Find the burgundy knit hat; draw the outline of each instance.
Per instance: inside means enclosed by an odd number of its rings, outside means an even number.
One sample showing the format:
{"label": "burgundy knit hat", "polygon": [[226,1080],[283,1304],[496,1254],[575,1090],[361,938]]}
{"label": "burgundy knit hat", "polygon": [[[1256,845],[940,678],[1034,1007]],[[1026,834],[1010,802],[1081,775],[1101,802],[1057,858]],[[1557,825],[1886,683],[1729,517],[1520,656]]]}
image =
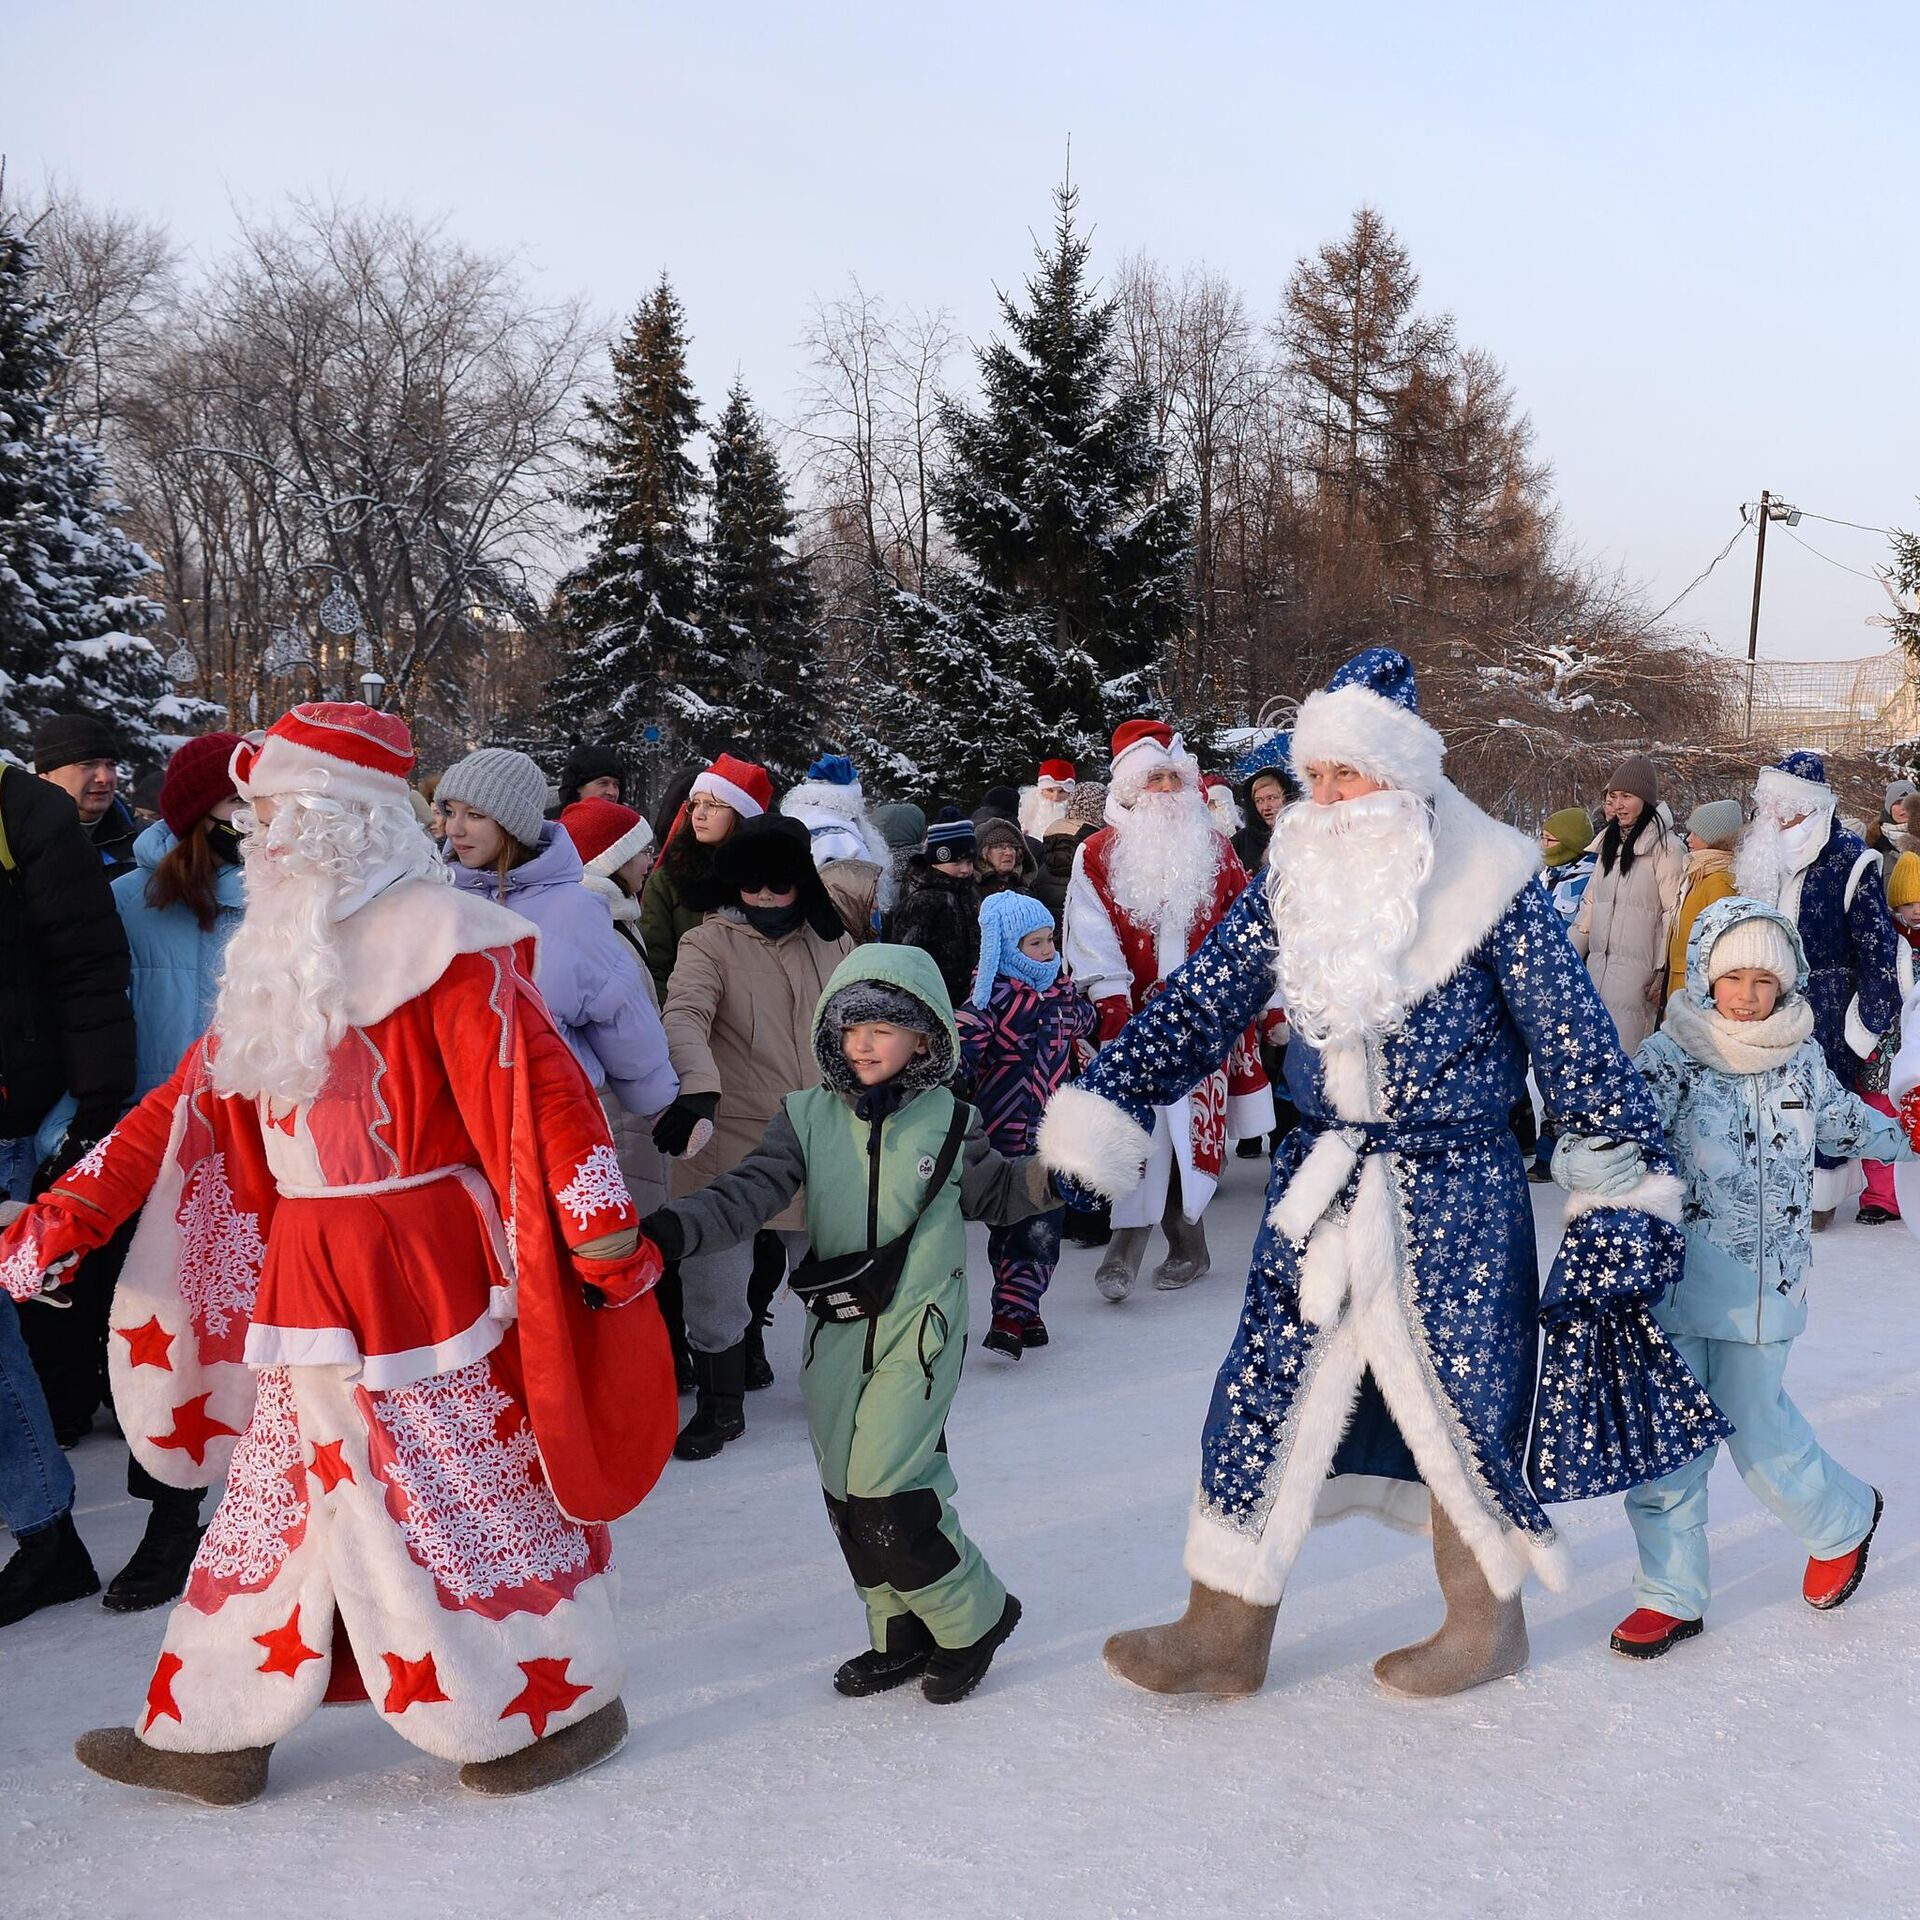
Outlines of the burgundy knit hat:
{"label": "burgundy knit hat", "polygon": [[182,839],[221,800],[238,794],[229,768],[235,750],[243,744],[242,736],[229,732],[213,732],[186,741],[169,759],[159,793],[159,812],[176,839]]}

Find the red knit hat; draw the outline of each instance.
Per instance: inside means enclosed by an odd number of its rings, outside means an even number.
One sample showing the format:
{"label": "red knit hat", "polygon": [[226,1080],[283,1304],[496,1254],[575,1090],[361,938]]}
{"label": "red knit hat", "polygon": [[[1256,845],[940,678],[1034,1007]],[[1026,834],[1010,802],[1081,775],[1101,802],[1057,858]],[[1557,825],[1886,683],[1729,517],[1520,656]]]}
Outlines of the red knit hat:
{"label": "red knit hat", "polygon": [[1037,784],[1067,786],[1075,784],[1075,767],[1071,761],[1059,758],[1043,760],[1037,770]]}
{"label": "red knit hat", "polygon": [[719,800],[730,807],[744,819],[763,815],[772,804],[773,784],[766,768],[722,752],[692,783],[689,796],[702,795]]}
{"label": "red knit hat", "polygon": [[652,845],[652,830],[645,818],[633,809],[612,800],[598,798],[573,802],[559,813],[558,821],[568,834],[588,872],[606,878]]}
{"label": "red knit hat", "polygon": [[236,750],[245,744],[243,737],[231,732],[212,732],[186,741],[169,759],[160,788],[158,804],[161,817],[176,839],[181,839],[223,799],[238,794],[229,766]]}
{"label": "red knit hat", "polygon": [[351,800],[363,805],[389,801],[409,802],[407,779],[416,764],[409,733],[401,718],[356,702],[299,704],[275,722],[257,748],[247,740],[233,753],[232,772],[236,786],[244,798],[299,792]]}

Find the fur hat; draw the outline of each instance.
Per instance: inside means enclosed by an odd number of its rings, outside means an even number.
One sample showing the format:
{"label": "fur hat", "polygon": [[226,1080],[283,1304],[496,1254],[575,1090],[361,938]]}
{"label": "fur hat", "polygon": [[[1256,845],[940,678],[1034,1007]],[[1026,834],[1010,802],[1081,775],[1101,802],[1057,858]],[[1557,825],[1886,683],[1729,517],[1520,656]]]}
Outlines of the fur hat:
{"label": "fur hat", "polygon": [[1545,864],[1550,870],[1567,864],[1583,855],[1594,837],[1592,819],[1583,807],[1569,807],[1556,810],[1543,821],[1543,835],[1548,844],[1545,853]]}
{"label": "fur hat", "polygon": [[1041,762],[1037,770],[1036,785],[1051,785],[1071,788],[1076,781],[1074,762],[1061,758],[1049,758]]}
{"label": "fur hat", "polygon": [[1652,808],[1659,803],[1658,773],[1648,756],[1635,754],[1620,762],[1606,782],[1606,791],[1624,791],[1640,799],[1645,807]]}
{"label": "fur hat", "polygon": [[1798,749],[1783,756],[1778,762],[1759,771],[1753,794],[1758,806],[1776,818],[1784,819],[1816,813],[1833,807],[1836,799],[1828,783],[1824,761],[1817,753]]}
{"label": "fur hat", "polygon": [[1745,825],[1744,811],[1737,800],[1723,799],[1704,803],[1694,809],[1687,822],[1687,832],[1712,847],[1730,850]]}
{"label": "fur hat", "polygon": [[1443,777],[1445,746],[1438,732],[1420,716],[1414,668],[1406,656],[1390,648],[1368,648],[1337,671],[1325,688],[1310,695],[1302,705],[1291,732],[1288,760],[1296,772],[1315,766],[1345,766],[1389,786],[1432,798]]}
{"label": "fur hat", "polygon": [[1791,992],[1799,974],[1799,961],[1788,934],[1775,917],[1765,912],[1758,912],[1737,920],[1718,936],[1709,952],[1706,972],[1709,987],[1723,975],[1740,969],[1759,969],[1772,974],[1780,981],[1782,993]]}
{"label": "fur hat", "polygon": [[809,834],[798,822],[776,815],[762,815],[744,821],[714,849],[711,875],[703,881],[690,881],[684,893],[688,904],[705,911],[738,906],[742,892],[764,889],[775,891],[795,890],[809,926],[822,940],[838,940],[846,930],[813,861]]}
{"label": "fur hat", "polygon": [[581,743],[570,751],[563,766],[559,786],[562,804],[571,804],[579,798],[580,790],[588,781],[612,776],[620,782],[622,796],[627,792],[628,779],[624,763],[618,749],[609,744]]}
{"label": "fur hat", "polygon": [[186,741],[170,757],[158,792],[158,810],[170,831],[180,840],[221,801],[237,793],[230,769],[235,750],[244,743],[242,736],[227,732],[214,732]]}
{"label": "fur hat", "polygon": [[246,739],[233,752],[230,769],[236,790],[249,802],[264,796],[305,793],[348,800],[364,806],[409,801],[408,779],[416,764],[410,734],[401,718],[358,702],[315,702],[298,704],[274,723],[257,745]]}
{"label": "fur hat", "polygon": [[1182,738],[1166,723],[1144,716],[1123,722],[1112,735],[1111,778],[1107,795],[1122,806],[1128,805],[1144,791],[1146,780],[1155,772],[1169,767],[1179,775],[1183,788],[1198,791],[1201,775],[1197,760],[1186,751]]}
{"label": "fur hat", "polygon": [[648,851],[654,842],[650,824],[635,810],[608,798],[575,801],[560,811],[558,822],[567,832],[589,874],[607,879],[633,858]]}
{"label": "fur hat", "polygon": [[539,845],[547,798],[546,775],[528,755],[510,748],[482,748],[450,766],[443,774],[436,789],[436,802],[442,809],[455,800],[494,820],[513,840],[528,848]]}
{"label": "fur hat", "polygon": [[1920,856],[1910,851],[1901,854],[1894,864],[1886,883],[1886,902],[1890,911],[1920,903]]}

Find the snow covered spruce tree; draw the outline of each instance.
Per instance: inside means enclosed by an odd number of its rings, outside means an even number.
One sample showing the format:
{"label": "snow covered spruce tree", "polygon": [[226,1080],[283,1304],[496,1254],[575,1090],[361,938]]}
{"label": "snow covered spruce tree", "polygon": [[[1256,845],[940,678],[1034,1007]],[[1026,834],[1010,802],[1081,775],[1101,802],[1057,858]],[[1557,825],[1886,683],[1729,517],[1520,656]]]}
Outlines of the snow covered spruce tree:
{"label": "snow covered spruce tree", "polygon": [[[913,632],[898,633],[898,658],[922,709],[915,718],[930,737],[978,742],[979,755],[947,753],[928,768],[961,787],[1028,771],[1038,756],[1065,748],[1091,754],[1117,719],[1155,704],[1156,667],[1187,614],[1193,515],[1189,494],[1165,483],[1165,453],[1152,439],[1152,393],[1124,376],[1116,333],[1118,309],[1089,279],[1090,244],[1076,226],[1077,190],[1063,184],[1055,193],[1056,222],[1020,301],[1006,294],[999,300],[1006,334],[978,352],[981,396],[977,409],[946,397],[939,411],[948,454],[931,496],[954,556],[950,566],[930,568],[925,590],[943,648],[938,677],[977,683],[1002,704],[991,712],[925,711],[936,691],[914,684]],[[970,645],[985,655],[963,673],[954,651]],[[924,619],[899,595],[893,609],[910,627]]]}
{"label": "snow covered spruce tree", "polygon": [[165,756],[161,732],[190,731],[199,704],[178,700],[155,647],[140,634],[163,618],[163,609],[138,589],[155,564],[112,520],[117,512],[99,446],[50,429],[50,395],[65,364],[63,320],[52,298],[35,287],[32,243],[10,222],[0,223],[0,749],[24,763],[35,725],[52,712],[98,712],[116,728],[133,763],[152,764]]}
{"label": "snow covered spruce tree", "polygon": [[695,520],[705,483],[686,449],[701,424],[686,365],[688,341],[682,308],[664,273],[612,353],[612,394],[584,403],[592,430],[579,444],[590,470],[570,499],[586,516],[593,551],[560,585],[570,649],[549,691],[550,726],[561,741],[601,738],[628,742],[648,724],[662,723],[686,751],[706,751],[698,712],[718,675],[700,626],[701,568]]}
{"label": "snow covered spruce tree", "polygon": [[814,752],[820,721],[820,612],[808,562],[792,550],[796,521],[774,446],[745,389],[736,381],[713,433],[712,487],[702,620],[705,650],[722,674],[712,697],[711,722],[724,736],[700,741],[703,751],[730,747],[770,769],[783,786],[801,777]]}

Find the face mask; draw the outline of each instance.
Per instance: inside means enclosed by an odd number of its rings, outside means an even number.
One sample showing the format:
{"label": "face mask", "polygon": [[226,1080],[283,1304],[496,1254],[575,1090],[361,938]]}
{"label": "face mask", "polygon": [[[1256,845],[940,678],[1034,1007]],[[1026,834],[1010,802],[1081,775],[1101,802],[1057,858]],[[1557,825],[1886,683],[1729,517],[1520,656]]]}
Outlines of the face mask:
{"label": "face mask", "polygon": [[231,822],[211,818],[207,825],[206,840],[215,858],[225,865],[238,866],[243,858],[240,833]]}
{"label": "face mask", "polygon": [[740,910],[750,926],[769,939],[778,939],[798,929],[805,919],[805,908],[797,899],[785,907],[765,907],[742,904]]}

